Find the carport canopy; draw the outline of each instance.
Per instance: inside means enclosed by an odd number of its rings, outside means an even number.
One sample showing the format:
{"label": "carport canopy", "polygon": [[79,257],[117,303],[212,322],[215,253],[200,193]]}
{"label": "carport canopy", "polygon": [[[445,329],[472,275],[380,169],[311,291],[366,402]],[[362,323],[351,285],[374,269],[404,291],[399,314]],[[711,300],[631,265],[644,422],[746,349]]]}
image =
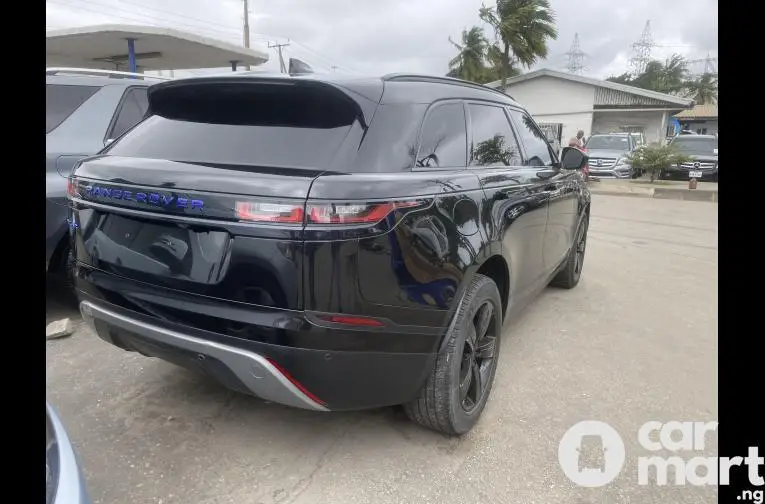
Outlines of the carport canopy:
{"label": "carport canopy", "polygon": [[88,68],[95,69],[141,71],[232,67],[236,69],[237,65],[258,66],[268,61],[268,54],[262,51],[237,46],[233,44],[173,29],[153,26],[118,25],[99,25],[46,31],[46,66]]}

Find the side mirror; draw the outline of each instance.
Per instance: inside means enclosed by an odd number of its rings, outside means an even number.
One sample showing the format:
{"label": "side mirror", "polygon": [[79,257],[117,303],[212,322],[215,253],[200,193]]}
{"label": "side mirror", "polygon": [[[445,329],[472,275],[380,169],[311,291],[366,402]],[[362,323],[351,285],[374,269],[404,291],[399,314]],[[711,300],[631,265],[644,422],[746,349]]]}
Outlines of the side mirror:
{"label": "side mirror", "polygon": [[573,147],[565,147],[562,152],[561,159],[561,168],[565,170],[582,170],[587,163],[589,157],[578,149]]}

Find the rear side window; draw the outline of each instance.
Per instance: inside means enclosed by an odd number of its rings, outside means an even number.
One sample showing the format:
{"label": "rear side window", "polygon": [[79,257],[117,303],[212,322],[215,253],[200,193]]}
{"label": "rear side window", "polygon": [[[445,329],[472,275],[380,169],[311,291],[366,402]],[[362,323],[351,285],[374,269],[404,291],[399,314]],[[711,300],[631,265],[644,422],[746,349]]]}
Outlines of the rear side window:
{"label": "rear side window", "polygon": [[119,137],[139,122],[145,117],[148,107],[147,88],[139,87],[128,89],[116,114],[111,131],[106,137],[110,139],[114,139]]}
{"label": "rear side window", "polygon": [[351,99],[326,90],[300,86],[267,84],[198,84],[155,91],[150,98],[150,116],[116,142],[106,151],[109,155],[173,160],[183,162],[297,169],[329,169],[340,146],[357,123],[358,110]]}
{"label": "rear side window", "polygon": [[51,132],[56,128],[68,117],[101,88],[97,86],[67,85],[46,84],[46,134]]}
{"label": "rear side window", "polygon": [[471,154],[471,166],[521,166],[520,150],[504,109],[496,106],[469,104],[472,131]]}
{"label": "rear side window", "polygon": [[421,142],[416,163],[417,167],[432,167],[445,168],[466,166],[467,146],[467,135],[465,121],[464,107],[462,103],[448,103],[435,107],[428,115],[424,123],[422,130]]}
{"label": "rear side window", "polygon": [[526,164],[530,166],[550,166],[553,162],[549,147],[546,139],[544,135],[539,129],[529,115],[515,110],[510,109],[509,112],[517,128],[526,151],[527,159]]}

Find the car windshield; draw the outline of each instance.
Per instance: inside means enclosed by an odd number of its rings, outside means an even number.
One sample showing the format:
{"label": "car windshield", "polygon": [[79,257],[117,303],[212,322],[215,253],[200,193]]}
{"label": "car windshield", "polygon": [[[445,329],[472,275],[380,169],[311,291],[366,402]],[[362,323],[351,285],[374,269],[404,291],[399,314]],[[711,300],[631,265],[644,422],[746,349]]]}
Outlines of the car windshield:
{"label": "car windshield", "polygon": [[673,141],[672,144],[677,150],[685,154],[704,155],[713,155],[717,153],[718,145],[718,140],[715,138],[702,138],[694,137],[689,135],[682,138],[678,138]]}
{"label": "car windshield", "polygon": [[626,136],[617,136],[591,136],[586,143],[585,147],[590,150],[614,150],[629,151],[629,138]]}

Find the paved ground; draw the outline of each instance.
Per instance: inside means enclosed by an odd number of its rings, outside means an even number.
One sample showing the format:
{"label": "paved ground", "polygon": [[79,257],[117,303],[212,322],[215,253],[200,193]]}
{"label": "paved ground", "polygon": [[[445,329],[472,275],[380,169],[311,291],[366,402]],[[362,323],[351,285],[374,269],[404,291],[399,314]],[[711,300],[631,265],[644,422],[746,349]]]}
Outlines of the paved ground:
{"label": "paved ground", "polygon": [[[201,503],[377,503],[645,503],[716,502],[716,489],[638,487],[636,457],[648,454],[637,445],[637,428],[648,420],[717,420],[717,204],[595,195],[585,270],[579,287],[571,292],[549,289],[518,319],[508,325],[492,397],[479,425],[463,439],[448,439],[416,427],[393,409],[345,414],[323,414],[289,409],[226,391],[204,378],[156,360],[125,353],[99,341],[83,327],[71,338],[47,343],[47,396],[59,411],[79,452],[95,503]],[[558,441],[571,425],[587,419],[606,421],[624,436],[628,461],[613,484],[599,489],[579,489],[564,476],[557,462]],[[51,300],[48,307],[51,319],[66,312]],[[716,436],[712,437],[707,455],[716,455]]]}

